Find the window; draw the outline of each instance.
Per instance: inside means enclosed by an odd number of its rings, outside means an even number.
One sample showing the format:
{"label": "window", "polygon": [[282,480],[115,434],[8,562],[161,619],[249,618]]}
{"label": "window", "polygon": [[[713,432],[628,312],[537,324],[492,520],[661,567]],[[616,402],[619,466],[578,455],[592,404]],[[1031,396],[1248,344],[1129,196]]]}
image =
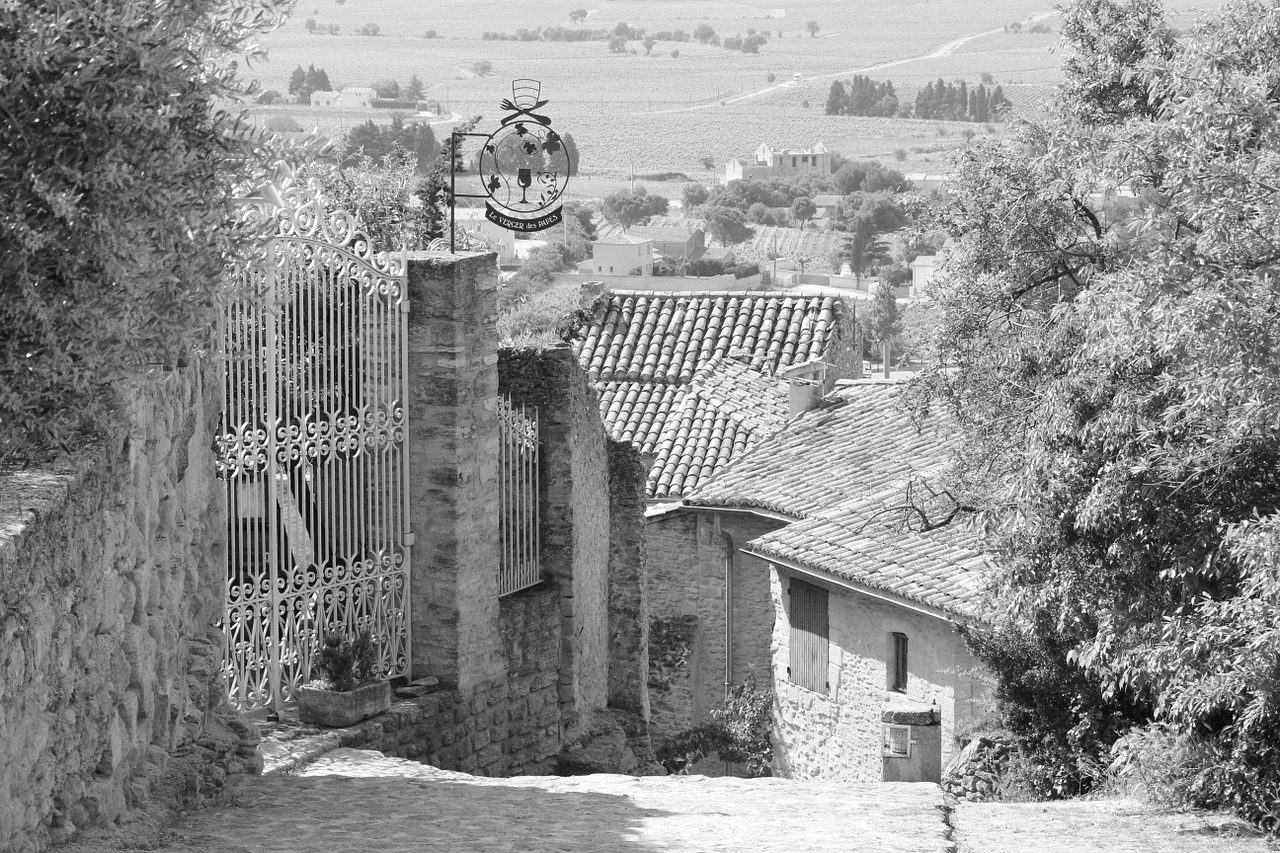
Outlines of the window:
{"label": "window", "polygon": [[796,156],[792,156],[791,159],[791,166],[795,168],[797,164],[797,160]]}
{"label": "window", "polygon": [[789,675],[793,683],[824,695],[828,694],[829,627],[828,590],[794,578],[789,583],[790,658]]}
{"label": "window", "polygon": [[905,692],[907,688],[908,678],[908,637],[903,633],[894,631],[891,635],[892,643],[892,665],[890,685],[891,690]]}
{"label": "window", "polygon": [[809,159],[807,155],[802,155],[801,158],[801,163],[804,164],[808,164],[809,160]]}
{"label": "window", "polygon": [[911,748],[911,727],[907,725],[885,725],[883,728],[884,740],[883,756],[897,758],[910,758]]}

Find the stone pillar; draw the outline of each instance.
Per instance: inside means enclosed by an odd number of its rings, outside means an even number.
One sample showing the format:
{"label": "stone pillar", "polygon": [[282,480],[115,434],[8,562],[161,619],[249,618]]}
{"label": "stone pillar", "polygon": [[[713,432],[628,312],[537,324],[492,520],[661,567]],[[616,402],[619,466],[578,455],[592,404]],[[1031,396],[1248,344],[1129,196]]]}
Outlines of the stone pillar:
{"label": "stone pillar", "polygon": [[498,627],[499,536],[496,290],[498,283],[494,253],[460,256],[417,251],[408,255],[409,327],[408,337],[410,514],[413,534],[411,595],[412,676],[436,675],[443,685],[464,689],[506,673]]}

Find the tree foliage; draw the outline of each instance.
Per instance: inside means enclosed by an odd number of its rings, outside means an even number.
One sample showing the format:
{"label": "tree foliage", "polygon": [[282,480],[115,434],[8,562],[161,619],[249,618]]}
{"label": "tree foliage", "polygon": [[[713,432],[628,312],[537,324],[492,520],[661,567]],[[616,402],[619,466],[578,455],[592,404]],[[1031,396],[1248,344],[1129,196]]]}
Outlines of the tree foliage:
{"label": "tree foliage", "polygon": [[417,170],[421,173],[427,173],[432,169],[439,154],[439,147],[431,127],[425,123],[415,122],[405,123],[402,115],[394,114],[389,125],[384,126],[376,124],[371,120],[348,131],[344,144],[345,153],[348,160],[361,154],[375,161],[380,161],[397,150],[414,155]]}
{"label": "tree foliage", "polygon": [[268,138],[227,105],[254,93],[237,79],[232,54],[256,55],[253,37],[279,23],[286,9],[283,3],[233,0],[159,0],[146,4],[122,4],[100,0],[28,1],[0,5],[0,103],[0,397],[0,461],[40,459],[55,447],[67,448],[105,428],[112,406],[110,387],[125,373],[148,364],[172,364],[209,345],[225,257],[248,237],[232,203],[239,185],[256,182],[273,154]]}
{"label": "tree foliage", "polygon": [[899,102],[891,81],[876,81],[864,75],[856,75],[847,82],[833,80],[825,107],[825,114],[832,115],[891,117],[897,115],[899,110]]}
{"label": "tree foliage", "polygon": [[606,197],[603,202],[602,212],[606,219],[621,226],[624,230],[635,224],[647,221],[650,217],[666,214],[668,207],[668,201],[663,195],[649,194],[645,186],[639,186],[633,191],[629,189],[622,189]]}
{"label": "tree foliage", "polygon": [[[1280,7],[1260,0],[1231,0],[1181,40],[1170,39],[1159,6],[1147,0],[1082,0],[1064,13],[1068,78],[1046,123],[1020,125],[1006,143],[980,143],[961,152],[957,179],[934,220],[953,242],[931,292],[943,312],[937,342],[939,362],[916,390],[954,415],[963,435],[952,493],[984,515],[1002,558],[997,587],[1012,622],[1037,637],[1059,637],[1072,661],[1097,682],[1102,699],[1149,705],[1159,719],[1210,745],[1219,763],[1201,769],[1204,783],[1269,829],[1280,825],[1280,524],[1280,207],[1275,201],[1280,175]],[[1122,189],[1134,207],[1126,218],[1103,217],[1099,200]]]}

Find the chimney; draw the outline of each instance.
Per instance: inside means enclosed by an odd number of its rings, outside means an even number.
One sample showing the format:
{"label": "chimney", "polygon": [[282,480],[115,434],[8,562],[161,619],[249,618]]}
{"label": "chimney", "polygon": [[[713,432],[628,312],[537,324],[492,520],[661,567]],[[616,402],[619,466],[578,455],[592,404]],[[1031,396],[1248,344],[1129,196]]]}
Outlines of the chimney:
{"label": "chimney", "polygon": [[815,408],[822,399],[822,387],[820,383],[804,379],[789,379],[789,409],[791,417]]}

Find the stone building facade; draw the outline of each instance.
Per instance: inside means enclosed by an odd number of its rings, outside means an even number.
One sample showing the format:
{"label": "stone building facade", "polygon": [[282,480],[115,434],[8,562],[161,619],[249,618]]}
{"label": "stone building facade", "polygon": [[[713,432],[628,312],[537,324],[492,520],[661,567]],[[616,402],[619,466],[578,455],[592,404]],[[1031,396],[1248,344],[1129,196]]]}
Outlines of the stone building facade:
{"label": "stone building facade", "polygon": [[[442,687],[437,693],[396,703],[390,712],[341,733],[345,742],[426,760],[440,767],[494,775],[551,772],[562,754],[578,754],[595,735],[608,732],[624,745],[609,761],[636,769],[647,746],[647,619],[642,562],[643,469],[633,448],[610,442],[597,416],[596,399],[569,348],[542,354],[510,354],[501,366],[496,333],[497,272],[494,255],[410,254],[408,392],[409,511],[413,529],[411,677],[435,676]],[[216,480],[212,449],[221,411],[221,382],[210,364],[140,375],[121,389],[121,430],[61,467],[0,473],[0,850],[38,851],[83,827],[114,821],[151,798],[185,807],[219,801],[241,776],[261,769],[256,729],[226,703],[221,661],[227,539],[224,486]],[[503,393],[538,406],[543,425],[541,463],[542,583],[499,598],[498,398]]]}

